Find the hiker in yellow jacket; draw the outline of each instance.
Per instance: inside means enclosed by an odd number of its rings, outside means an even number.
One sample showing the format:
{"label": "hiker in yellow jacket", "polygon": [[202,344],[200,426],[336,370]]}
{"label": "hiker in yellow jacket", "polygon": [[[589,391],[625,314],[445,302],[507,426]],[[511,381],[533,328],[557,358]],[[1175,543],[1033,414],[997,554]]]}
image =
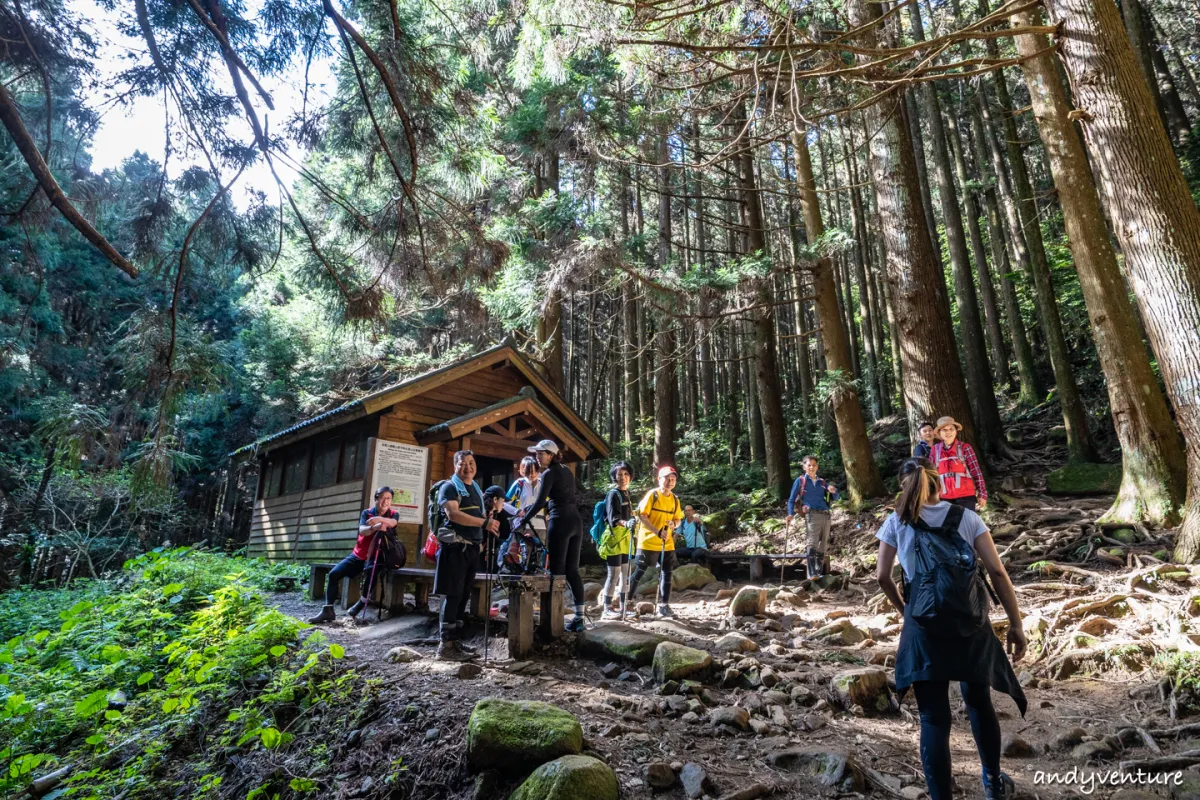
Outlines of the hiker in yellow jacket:
{"label": "hiker in yellow jacket", "polygon": [[661,562],[658,604],[658,617],[674,617],[669,605],[672,573],[677,561],[675,552],[674,531],[684,518],[683,505],[673,492],[679,475],[672,466],[662,466],[658,472],[658,487],[647,493],[637,507],[638,531],[634,573],[630,580],[631,591],[635,591],[646,571]]}

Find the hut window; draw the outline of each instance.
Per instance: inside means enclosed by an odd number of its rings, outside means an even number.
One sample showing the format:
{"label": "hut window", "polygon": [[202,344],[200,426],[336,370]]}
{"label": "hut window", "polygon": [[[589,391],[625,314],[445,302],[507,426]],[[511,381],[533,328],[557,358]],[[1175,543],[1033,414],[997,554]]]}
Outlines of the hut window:
{"label": "hut window", "polygon": [[270,498],[277,497],[281,492],[281,481],[283,473],[283,465],[280,461],[276,460],[270,462],[264,466],[264,498]]}
{"label": "hut window", "polygon": [[343,482],[360,479],[364,476],[368,433],[364,431],[347,436],[343,446],[340,479]]}
{"label": "hut window", "polygon": [[339,437],[317,445],[314,453],[309,481],[309,488],[315,489],[331,485],[337,481],[337,471],[342,441]]}
{"label": "hut window", "polygon": [[282,494],[288,494],[303,491],[305,487],[305,480],[307,476],[308,458],[308,450],[304,449],[293,453],[288,456],[285,463]]}

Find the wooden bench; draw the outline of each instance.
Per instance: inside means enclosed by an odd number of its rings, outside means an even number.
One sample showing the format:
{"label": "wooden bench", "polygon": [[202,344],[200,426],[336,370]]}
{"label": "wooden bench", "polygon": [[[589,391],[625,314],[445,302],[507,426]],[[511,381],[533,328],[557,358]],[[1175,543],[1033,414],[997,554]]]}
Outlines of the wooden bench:
{"label": "wooden bench", "polygon": [[773,554],[754,554],[709,552],[708,559],[713,568],[715,574],[719,568],[730,568],[744,563],[748,565],[751,581],[760,581],[769,574],[769,570],[778,569],[777,560],[792,560],[800,562],[793,567],[806,570],[805,553]]}
{"label": "wooden bench", "polygon": [[[522,658],[531,651],[533,644],[533,613],[535,600],[540,604],[539,632],[544,638],[553,639],[561,637],[565,632],[564,609],[565,577],[552,579],[547,576],[512,576],[480,573],[476,576],[469,605],[471,613],[481,618],[490,613],[490,598],[485,590],[491,585],[500,585],[508,594],[508,635],[510,657]],[[378,575],[372,601],[390,616],[404,613],[404,594],[411,584],[418,609],[427,610],[429,593],[433,583],[434,570],[405,567]],[[310,573],[310,593],[314,600],[323,600],[328,575],[334,564],[311,564]],[[343,579],[340,594],[342,607],[349,608],[361,597],[361,578]]]}

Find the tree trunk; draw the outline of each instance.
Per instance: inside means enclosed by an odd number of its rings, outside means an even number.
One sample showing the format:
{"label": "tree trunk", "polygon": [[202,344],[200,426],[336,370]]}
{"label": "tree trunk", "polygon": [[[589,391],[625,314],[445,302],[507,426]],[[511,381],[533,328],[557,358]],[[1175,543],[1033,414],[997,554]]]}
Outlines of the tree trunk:
{"label": "tree trunk", "polygon": [[979,280],[979,294],[983,305],[987,336],[991,351],[990,361],[995,382],[1002,386],[1011,387],[1014,381],[1009,367],[1008,349],[1003,334],[1001,317],[998,308],[993,280],[979,224],[980,210],[974,193],[970,188],[961,141],[954,112],[944,114],[947,138],[953,158],[958,185],[962,188],[967,229]]}
{"label": "tree trunk", "polygon": [[[774,308],[775,295],[770,288],[769,279],[761,279],[755,289],[754,302],[758,306],[753,313],[754,332],[755,378],[768,487],[776,494],[777,502],[786,499],[791,484],[789,454],[779,377]],[[739,184],[747,222],[749,255],[769,256],[765,235],[766,227],[755,174],[753,150],[744,146],[739,156]],[[740,111],[738,119],[744,119],[744,111]]]}
{"label": "tree trunk", "polygon": [[[975,414],[976,436],[983,450],[995,456],[1005,449],[1002,424],[989,369],[984,335],[961,215],[939,102],[932,83],[924,83],[919,90],[923,115],[929,126],[929,138],[943,215],[959,313],[959,330],[963,346],[968,391]],[[914,3],[908,9],[914,40],[924,41],[924,30],[918,5]]]}
{"label": "tree trunk", "polygon": [[[1047,36],[1030,34],[1016,37],[1017,51],[1027,59],[1022,64],[1039,132],[1044,143],[1060,201],[1071,250],[1092,325],[1097,350],[1105,375],[1112,414],[1123,457],[1123,481],[1115,504],[1106,516],[1109,521],[1145,521],[1154,525],[1174,525],[1186,486],[1186,457],[1168,407],[1150,363],[1109,236],[1096,188],[1082,146],[1069,119],[1070,108],[1056,73]],[[1029,10],[1012,16],[1013,26],[1040,25],[1041,14]]]}
{"label": "tree trunk", "polygon": [[1188,487],[1185,519],[1176,539],[1175,558],[1186,564],[1200,554],[1200,215],[1172,149],[1170,139],[1159,121],[1148,85],[1136,72],[1136,57],[1121,24],[1120,14],[1113,0],[1051,0],[1047,4],[1052,18],[1062,21],[1061,53],[1079,109],[1084,112],[1082,126],[1104,201],[1125,258],[1125,264],[1186,445],[1188,460]]}
{"label": "tree trunk", "polygon": [[1152,34],[1147,17],[1139,0],[1122,0],[1121,9],[1123,20],[1130,43],[1135,54],[1138,69],[1145,81],[1154,101],[1156,110],[1162,123],[1167,130],[1171,130],[1171,122],[1164,98],[1159,85],[1154,67],[1152,54],[1153,44]]}
{"label": "tree trunk", "polygon": [[1191,132],[1191,126],[1181,98],[1159,42],[1152,20],[1147,9],[1143,5],[1142,14],[1145,29],[1151,46],[1152,61],[1170,131],[1177,145],[1182,145],[1187,142]]}
{"label": "tree trunk", "polygon": [[[1022,154],[1017,143],[1015,127],[1004,132],[1009,144],[1009,162],[1012,167],[1011,181],[995,134],[990,107],[985,95],[980,91],[979,98],[984,132],[991,150],[998,191],[1008,227],[1009,241],[1017,261],[1027,267],[1035,288],[1036,306],[1054,374],[1066,431],[1069,456],[1072,460],[1093,461],[1097,458],[1085,411],[1075,380],[1048,265],[1046,261],[1036,210],[1029,211],[1032,199]],[[1002,74],[998,75],[996,83],[1003,102],[1007,95]],[[1026,207],[1026,216],[1021,215],[1021,206]],[[1023,187],[1019,192],[1013,187]]]}
{"label": "tree trunk", "polygon": [[859,178],[851,153],[852,146],[846,128],[839,122],[839,131],[842,144],[842,151],[849,175],[851,216],[855,243],[852,254],[856,278],[859,288],[858,307],[863,326],[862,335],[866,365],[866,384],[871,390],[872,415],[876,418],[882,417],[882,391],[880,387],[879,372],[872,330],[873,320],[870,306],[866,267],[868,244],[861,193],[858,186]]}
{"label": "tree trunk", "polygon": [[936,218],[933,211],[931,188],[924,145],[924,139],[920,129],[920,116],[916,113],[914,96],[908,92],[903,109],[904,123],[913,147],[918,179],[920,202],[924,212],[925,226],[931,251],[940,263],[940,246],[936,228]]}
{"label": "tree trunk", "polygon": [[[858,394],[854,384],[847,379],[851,372],[848,343],[841,328],[831,258],[823,257],[812,266],[813,290],[821,340],[828,370],[840,375],[829,398],[837,426],[837,433],[852,506],[859,507],[866,498],[883,496],[885,492],[882,479],[873,459]],[[816,241],[825,234],[807,140],[801,133],[793,132],[792,140],[797,182],[808,242]]]}
{"label": "tree trunk", "polygon": [[[659,324],[655,339],[656,360],[654,390],[654,450],[653,457],[655,465],[674,464],[676,456],[676,431],[678,403],[676,378],[677,350],[676,325],[672,319],[662,318]],[[671,188],[669,161],[668,136],[665,126],[658,138],[658,161],[660,165],[657,169],[658,217],[658,245],[657,258],[659,270],[665,272],[670,268],[672,227]]]}
{"label": "tree trunk", "polygon": [[[950,307],[940,262],[931,248],[920,198],[913,195],[919,186],[913,152],[903,114],[904,92],[900,91],[884,98],[866,111],[870,129],[875,132],[870,141],[870,164],[875,186],[896,317],[901,339],[906,406],[912,436],[922,420],[949,414],[963,424],[963,439],[975,442],[974,423],[950,320]],[[850,0],[848,13],[852,27],[869,26],[880,16],[879,7],[868,0]],[[868,48],[877,46],[877,30],[868,27],[858,41]]]}

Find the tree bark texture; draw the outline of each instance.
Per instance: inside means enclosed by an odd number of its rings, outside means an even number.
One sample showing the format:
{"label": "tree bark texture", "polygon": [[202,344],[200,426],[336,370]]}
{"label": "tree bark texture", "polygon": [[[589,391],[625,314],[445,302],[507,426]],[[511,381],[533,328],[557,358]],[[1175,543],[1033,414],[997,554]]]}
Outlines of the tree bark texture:
{"label": "tree bark texture", "polygon": [[[654,424],[654,446],[653,457],[655,465],[674,464],[676,456],[676,432],[678,405],[676,376],[677,356],[677,336],[674,321],[665,317],[659,321],[655,337]],[[657,267],[664,272],[670,268],[672,227],[671,187],[667,133],[665,129],[658,138],[657,192],[658,196],[658,236]]]}
{"label": "tree bark texture", "polygon": [[[832,407],[851,503],[856,508],[867,498],[883,496],[885,491],[882,479],[873,458],[857,390],[852,382],[846,379],[852,374],[848,343],[840,323],[832,261],[824,256],[812,266],[813,291],[821,342],[828,371],[841,373],[842,380],[837,381],[829,400]],[[818,240],[825,233],[807,140],[799,131],[792,133],[793,155],[796,168],[796,179],[809,243]]]}
{"label": "tree bark texture", "polygon": [[1125,258],[1125,265],[1186,444],[1189,480],[1184,523],[1176,539],[1175,557],[1186,564],[1200,554],[1200,215],[1156,111],[1150,89],[1137,70],[1136,57],[1121,24],[1120,13],[1113,0],[1051,0],[1047,4],[1051,17],[1063,22],[1061,53],[1082,118],[1082,127],[1103,200]]}
{"label": "tree bark texture", "polygon": [[[1016,37],[1017,50],[1028,59],[1022,64],[1038,128],[1048,156],[1063,214],[1069,243],[1092,326],[1097,352],[1105,375],[1114,426],[1121,444],[1124,476],[1118,496],[1107,517],[1111,521],[1145,521],[1156,526],[1176,523],[1186,487],[1186,457],[1166,401],[1154,374],[1110,239],[1092,174],[1080,140],[1069,118],[1070,107],[1056,71],[1047,36],[1030,34]],[[1012,17],[1013,26],[1040,24],[1041,13],[1026,10]]]}

